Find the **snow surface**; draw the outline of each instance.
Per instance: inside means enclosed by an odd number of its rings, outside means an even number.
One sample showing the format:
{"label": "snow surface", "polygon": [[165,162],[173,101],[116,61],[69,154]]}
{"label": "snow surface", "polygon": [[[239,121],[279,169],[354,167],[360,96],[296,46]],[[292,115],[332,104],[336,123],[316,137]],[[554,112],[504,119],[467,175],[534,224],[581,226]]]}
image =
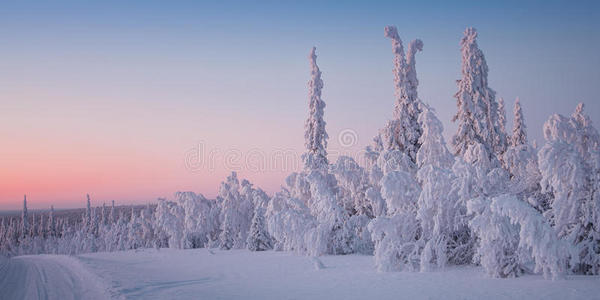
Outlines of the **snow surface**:
{"label": "snow surface", "polygon": [[0,256],[0,299],[59,299],[63,300],[74,299],[111,299],[110,286],[105,284],[100,278],[88,271],[77,258],[60,255],[31,255],[7,259]]}
{"label": "snow surface", "polygon": [[0,260],[0,299],[101,299],[112,298],[139,299],[595,299],[600,293],[600,276],[568,276],[566,280],[548,281],[537,275],[528,275],[515,279],[498,279],[486,278],[481,268],[470,266],[448,268],[444,271],[424,273],[410,272],[397,272],[381,273],[376,271],[372,256],[353,255],[312,257],[297,255],[289,252],[233,250],[228,251],[201,249],[182,250],[176,249],[147,249],[140,251],[108,252],[88,254],[73,257],[52,255],[22,256],[7,260]]}

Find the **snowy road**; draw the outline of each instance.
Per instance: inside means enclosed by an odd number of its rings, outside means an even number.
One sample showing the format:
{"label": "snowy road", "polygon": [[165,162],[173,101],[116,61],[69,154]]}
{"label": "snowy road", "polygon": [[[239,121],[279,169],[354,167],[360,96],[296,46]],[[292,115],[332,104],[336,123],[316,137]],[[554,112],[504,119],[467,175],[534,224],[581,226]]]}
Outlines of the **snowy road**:
{"label": "snowy road", "polygon": [[539,276],[529,275],[514,279],[493,279],[485,277],[481,268],[472,266],[450,267],[443,271],[426,273],[410,272],[379,273],[375,269],[372,256],[349,255],[343,256],[324,256],[316,259],[291,253],[270,251],[257,253],[244,250],[225,251],[201,249],[185,250],[165,249],[157,250],[146,250],[86,254],[72,257],[52,255],[24,256],[6,260],[0,259],[0,299],[108,299],[113,298],[136,299],[352,299],[569,299],[597,299],[600,294],[600,276],[568,276],[567,280],[548,281]]}
{"label": "snowy road", "polygon": [[96,276],[86,270],[75,257],[52,255],[36,255],[34,256],[23,256],[10,259],[0,258],[0,299],[96,299],[111,299],[108,287]]}

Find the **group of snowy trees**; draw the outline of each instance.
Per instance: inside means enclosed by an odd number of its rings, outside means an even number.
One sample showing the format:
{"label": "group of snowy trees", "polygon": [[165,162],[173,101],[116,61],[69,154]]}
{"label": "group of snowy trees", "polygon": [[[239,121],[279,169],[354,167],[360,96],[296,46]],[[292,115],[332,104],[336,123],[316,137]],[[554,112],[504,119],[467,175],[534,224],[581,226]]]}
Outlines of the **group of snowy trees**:
{"label": "group of snowy trees", "polygon": [[24,198],[23,210],[21,218],[1,218],[0,223],[0,255],[11,256],[17,255],[50,253],[55,254],[73,254],[102,251],[114,251],[161,246],[155,234],[154,215],[152,207],[148,205],[137,213],[132,207],[130,213],[123,209],[116,209],[113,201],[110,209],[105,206],[93,208],[88,194],[86,208],[83,214],[75,220],[69,216],[56,217],[53,206],[48,213],[39,213],[30,217],[27,208],[27,197]]}
{"label": "group of snowy trees", "polygon": [[130,218],[114,216],[114,203],[109,215],[90,208],[89,202],[81,222],[73,224],[54,219],[51,211],[48,220],[30,223],[25,205],[21,222],[2,223],[0,229],[1,252],[10,255],[29,253],[71,253],[133,249],[146,247],[246,249],[258,251],[271,249],[296,252],[308,255],[374,254],[377,269],[383,271],[429,271],[443,268],[447,265],[478,264],[492,277],[515,277],[525,273],[539,273],[550,278],[559,278],[567,274],[600,274],[600,137],[580,103],[571,117],[552,115],[544,125],[545,144],[539,149],[529,144],[524,115],[518,98],[515,104],[512,134],[507,132],[504,102],[489,86],[487,62],[477,43],[476,29],[467,28],[460,42],[462,57],[462,78],[458,81],[457,112],[453,119],[459,127],[448,148],[443,136],[443,127],[434,110],[420,99],[417,92],[416,53],[423,50],[423,42],[417,39],[409,43],[406,53],[396,27],[387,26],[384,35],[392,40],[395,99],[393,119],[386,122],[366,150],[367,166],[360,166],[352,157],[340,156],[334,164],[328,161],[321,72],[316,62],[316,48],[310,51],[309,114],[305,124],[305,152],[302,156],[303,169],[288,176],[282,190],[269,197],[265,192],[233,173],[221,185],[216,200],[211,200],[192,192],[177,192],[174,201],[160,199],[154,211],[149,207],[137,215],[133,211]]}
{"label": "group of snowy trees", "polygon": [[460,43],[462,55],[462,78],[458,81],[457,104],[458,110],[453,120],[459,125],[449,150],[443,138],[443,127],[432,108],[421,101],[417,93],[416,53],[423,50],[423,42],[417,39],[411,42],[406,53],[395,26],[385,27],[385,36],[391,39],[394,58],[395,105],[393,119],[386,122],[366,151],[368,166],[360,166],[350,157],[343,156],[331,165],[327,159],[327,135],[323,118],[324,103],[321,97],[322,82],[314,47],[309,56],[312,72],[309,88],[309,117],[306,122],[304,170],[288,176],[285,187],[270,200],[266,214],[268,229],[275,249],[300,252],[311,255],[361,253],[374,254],[376,267],[382,271],[405,270],[429,271],[449,265],[478,264],[492,277],[515,277],[525,273],[540,273],[549,278],[558,278],[567,274],[600,274],[600,138],[580,104],[570,118],[554,114],[544,125],[545,145],[540,149],[529,144],[524,116],[519,99],[515,102],[513,132],[507,133],[504,102],[488,84],[488,65],[477,43],[476,29],[467,28]]}
{"label": "group of snowy trees", "polygon": [[239,181],[234,171],[221,185],[216,200],[208,200],[201,194],[196,194],[192,192],[176,192],[176,201],[169,201],[165,199],[159,199],[155,214],[156,230],[161,245],[167,245],[172,248],[185,248],[218,247],[226,250],[233,249],[248,248],[252,250],[266,250],[271,248],[272,240],[266,229],[264,212],[269,201],[268,195],[259,188],[255,188],[251,183],[246,180]]}

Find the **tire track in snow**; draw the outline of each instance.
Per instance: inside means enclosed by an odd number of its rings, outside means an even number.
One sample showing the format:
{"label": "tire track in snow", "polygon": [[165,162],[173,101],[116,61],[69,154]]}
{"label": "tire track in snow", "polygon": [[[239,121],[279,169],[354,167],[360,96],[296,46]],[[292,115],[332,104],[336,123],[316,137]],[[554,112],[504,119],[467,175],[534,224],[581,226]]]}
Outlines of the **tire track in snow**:
{"label": "tire track in snow", "polygon": [[0,299],[80,299],[111,299],[109,288],[96,276],[84,268],[75,258],[55,255],[36,255],[32,256],[22,256],[9,259],[0,258]]}

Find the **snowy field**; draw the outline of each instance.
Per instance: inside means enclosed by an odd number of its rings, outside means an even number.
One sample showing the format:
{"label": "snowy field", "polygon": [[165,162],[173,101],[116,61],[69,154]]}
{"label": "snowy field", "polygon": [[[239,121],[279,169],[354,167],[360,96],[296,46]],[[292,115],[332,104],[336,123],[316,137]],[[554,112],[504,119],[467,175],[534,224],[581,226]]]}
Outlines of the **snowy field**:
{"label": "snowy field", "polygon": [[201,249],[185,250],[163,249],[159,250],[148,249],[139,251],[87,254],[73,257],[46,255],[18,257],[0,262],[0,299],[103,299],[107,298],[126,299],[598,299],[600,295],[600,276],[569,276],[567,280],[550,281],[538,276],[526,276],[516,279],[486,279],[481,268],[471,266],[450,268],[441,272],[422,273],[406,272],[378,273],[374,268],[373,257],[356,255],[340,256],[324,256],[317,259],[284,252],[251,252],[244,250],[225,251]]}

